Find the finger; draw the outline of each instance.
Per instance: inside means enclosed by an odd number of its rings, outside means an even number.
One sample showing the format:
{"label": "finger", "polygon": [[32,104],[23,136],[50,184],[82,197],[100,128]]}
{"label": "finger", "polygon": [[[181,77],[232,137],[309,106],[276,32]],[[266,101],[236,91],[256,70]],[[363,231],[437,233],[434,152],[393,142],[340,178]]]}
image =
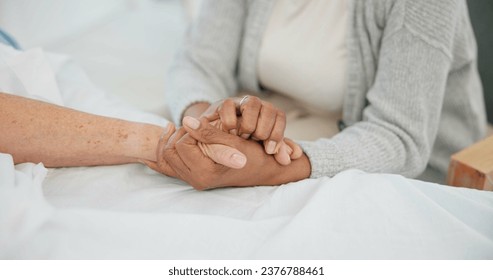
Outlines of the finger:
{"label": "finger", "polygon": [[274,157],[279,164],[284,165],[289,165],[291,162],[290,154],[289,152],[288,145],[281,141],[279,150],[275,155],[274,153]]}
{"label": "finger", "polygon": [[303,154],[303,151],[301,147],[296,143],[290,139],[288,138],[284,138],[284,140],[283,140],[292,150],[290,157],[292,160],[300,158]]}
{"label": "finger", "polygon": [[281,143],[284,137],[284,134],[286,126],[286,121],[284,112],[280,111],[277,111],[276,116],[275,123],[273,127],[269,138],[264,145],[266,153],[270,154],[274,154],[278,152]]}
{"label": "finger", "polygon": [[169,137],[167,143],[166,141],[165,149],[168,148],[174,148],[175,145],[177,141],[179,141],[187,132],[184,127],[182,127],[177,130]]}
{"label": "finger", "polygon": [[202,151],[215,162],[231,168],[240,169],[244,167],[247,161],[247,157],[241,152],[233,147],[230,147],[231,144],[239,141],[245,141],[238,137],[226,133],[213,127],[203,118],[202,123],[197,119],[186,117],[184,120],[184,127],[194,139],[200,141],[199,146],[203,148]]}
{"label": "finger", "polygon": [[230,147],[225,145],[219,144],[203,144],[199,142],[201,148],[202,146],[202,151],[211,159],[215,162],[231,168],[237,169],[241,169],[246,165],[247,159],[245,155],[236,149]]}
{"label": "finger", "polygon": [[248,139],[252,133],[256,130],[258,120],[261,108],[262,108],[262,104],[260,99],[254,96],[251,96],[243,102],[239,108],[242,118],[239,127],[239,134],[243,139]]}
{"label": "finger", "polygon": [[176,149],[174,149],[166,148],[163,152],[164,155],[167,159],[167,163],[169,167],[176,176],[174,176],[186,181],[186,178],[189,178],[190,171],[188,168],[181,159],[179,155],[177,153]]}
{"label": "finger", "polygon": [[208,119],[209,121],[213,121],[219,119],[219,116],[218,109],[222,103],[223,100],[219,100],[210,105],[201,115],[200,117],[204,117]]}
{"label": "finger", "polygon": [[164,130],[162,135],[160,137],[158,143],[158,147],[157,151],[159,155],[159,150],[160,148],[165,146],[170,138],[176,131],[176,126],[172,123],[168,123],[168,124]]}
{"label": "finger", "polygon": [[238,148],[247,141],[237,136],[232,135],[214,127],[208,123],[207,119],[203,118],[199,120],[195,118],[187,116],[183,119],[184,129],[195,139],[199,142],[202,142],[206,144],[221,144],[229,146],[234,148]]}
{"label": "finger", "polygon": [[246,95],[241,98],[236,98],[234,99],[235,101],[236,106],[239,111],[240,108],[247,99],[250,98],[250,95]]}
{"label": "finger", "polygon": [[163,156],[166,162],[182,179],[189,177],[190,169],[184,163],[181,159],[177,152],[176,148],[176,144],[186,133],[186,129],[181,128],[175,132],[169,139],[167,143],[162,151]]}
{"label": "finger", "polygon": [[150,161],[144,161],[143,163],[150,167],[152,169],[156,171],[164,174],[170,176],[176,177],[176,173],[170,168],[164,155],[163,151],[168,142],[169,138],[175,133],[176,129],[173,123],[169,123],[165,129],[158,142],[158,145],[156,149],[156,162]]}
{"label": "finger", "polygon": [[195,165],[195,166],[199,163],[203,165],[205,161],[209,165],[213,165],[214,163],[207,153],[210,151],[206,151],[204,145],[202,145],[195,139],[188,134],[187,134],[179,140],[176,144],[176,149],[181,158],[185,164],[190,166]]}
{"label": "finger", "polygon": [[167,163],[165,164],[158,164],[157,162],[146,160],[142,160],[142,163],[146,165],[146,166],[159,173],[163,174],[167,176],[174,177],[178,177],[178,175]]}
{"label": "finger", "polygon": [[218,111],[222,125],[223,130],[227,132],[229,132],[235,135],[237,135],[237,124],[236,105],[233,99],[226,99],[218,109]]}
{"label": "finger", "polygon": [[219,178],[214,175],[220,174],[222,168],[229,168],[224,166],[216,164],[207,156],[204,153],[199,147],[196,140],[188,134],[185,134],[176,144],[176,150],[184,165],[191,167],[191,173],[187,175],[187,182],[199,190],[202,190],[219,186],[220,184],[218,180]]}
{"label": "finger", "polygon": [[147,160],[143,159],[145,160],[142,160],[143,165],[144,164],[153,170],[159,173],[162,173],[160,169],[159,168],[159,167],[156,162]]}
{"label": "finger", "polygon": [[[261,108],[260,113],[258,117],[257,124],[253,136],[261,140],[265,140],[269,138],[272,130],[276,121],[277,110],[274,106],[269,103],[264,103]],[[273,149],[270,154],[274,153]]]}
{"label": "finger", "polygon": [[161,158],[162,160],[162,151],[167,143],[169,138],[171,137],[176,130],[176,128],[173,123],[169,123],[163,132],[159,139],[158,144],[156,151],[156,158],[158,162]]}

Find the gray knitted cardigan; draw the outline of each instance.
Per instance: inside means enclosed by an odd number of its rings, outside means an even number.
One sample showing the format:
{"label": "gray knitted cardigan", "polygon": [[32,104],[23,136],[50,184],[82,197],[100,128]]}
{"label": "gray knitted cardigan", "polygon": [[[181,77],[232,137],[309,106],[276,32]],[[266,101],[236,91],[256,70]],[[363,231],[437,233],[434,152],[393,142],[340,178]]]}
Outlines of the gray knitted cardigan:
{"label": "gray knitted cardigan", "polygon": [[[465,0],[351,0],[349,6],[347,47],[348,51],[348,84],[343,106],[343,120],[347,127],[333,138],[300,143],[311,164],[311,177],[332,176],[341,171],[354,168],[370,172],[401,174],[408,177],[418,177],[428,165],[444,174],[448,166],[450,155],[483,137],[485,133],[486,121],[482,90],[476,65],[476,45],[469,19]],[[184,109],[193,103],[201,101],[213,102],[234,95],[239,90],[260,91],[256,67],[260,44],[274,1],[264,0],[215,0],[205,2],[198,17],[189,29],[183,47],[176,56],[169,73],[167,84],[167,99],[174,121],[179,123]]]}

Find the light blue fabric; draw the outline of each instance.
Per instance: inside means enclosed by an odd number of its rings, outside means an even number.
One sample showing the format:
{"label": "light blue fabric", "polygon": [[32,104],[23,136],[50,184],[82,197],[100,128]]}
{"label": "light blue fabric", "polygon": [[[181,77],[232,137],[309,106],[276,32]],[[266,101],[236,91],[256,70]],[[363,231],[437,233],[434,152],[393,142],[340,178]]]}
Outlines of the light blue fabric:
{"label": "light blue fabric", "polygon": [[20,49],[20,47],[18,43],[10,36],[4,31],[1,28],[0,30],[0,43],[1,43],[12,46],[13,47],[17,49]]}

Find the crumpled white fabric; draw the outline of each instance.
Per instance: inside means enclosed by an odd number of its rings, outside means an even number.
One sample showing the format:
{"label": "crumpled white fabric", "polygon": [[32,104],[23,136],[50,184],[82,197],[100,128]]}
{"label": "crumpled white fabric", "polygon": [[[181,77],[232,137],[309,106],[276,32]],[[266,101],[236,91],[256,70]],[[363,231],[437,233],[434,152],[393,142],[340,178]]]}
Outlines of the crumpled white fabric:
{"label": "crumpled white fabric", "polygon": [[45,52],[39,48],[23,51],[18,50],[0,43],[0,92],[31,98],[95,114],[122,119],[159,125],[164,127],[168,124],[168,120],[156,115],[139,111],[111,95],[106,93],[91,82],[85,73],[69,56]]}
{"label": "crumpled white fabric", "polygon": [[[0,154],[0,259],[283,259],[493,259],[493,192],[443,186],[386,174],[369,174],[356,170],[345,171],[332,178],[309,179],[276,187],[230,188],[199,192],[179,180],[162,176],[139,164],[112,166],[47,169],[41,164],[14,164],[10,155]],[[138,112],[110,97],[94,86],[80,69],[65,56],[47,54],[40,50],[22,53],[0,46],[0,90],[49,101],[85,111],[164,125],[167,121],[157,116]],[[30,67],[39,67],[33,73]],[[29,64],[32,58],[37,63]]]}
{"label": "crumpled white fabric", "polygon": [[18,51],[9,46],[0,44],[0,92],[13,94],[25,97],[28,97],[45,101],[59,105],[63,103],[56,83],[54,74],[48,62],[45,58],[44,53],[40,48],[33,49],[25,51]]}
{"label": "crumpled white fabric", "polygon": [[23,246],[24,241],[29,240],[35,233],[53,213],[54,207],[47,203],[43,196],[42,189],[42,183],[47,173],[47,171],[42,164],[37,164],[27,163],[14,166],[12,157],[7,154],[0,153],[0,241],[0,258],[10,255],[15,254],[17,250]]}
{"label": "crumpled white fabric", "polygon": [[277,187],[232,188],[198,192],[180,181],[159,175],[138,164],[101,167],[56,169],[49,172],[42,183],[46,171],[41,165],[27,164],[14,166],[8,155],[1,155],[0,160],[2,171],[0,191],[0,258],[47,259],[283,259],[493,259],[493,193],[438,185],[409,179],[397,175],[369,174],[355,170],[343,172],[333,178],[310,179]]}

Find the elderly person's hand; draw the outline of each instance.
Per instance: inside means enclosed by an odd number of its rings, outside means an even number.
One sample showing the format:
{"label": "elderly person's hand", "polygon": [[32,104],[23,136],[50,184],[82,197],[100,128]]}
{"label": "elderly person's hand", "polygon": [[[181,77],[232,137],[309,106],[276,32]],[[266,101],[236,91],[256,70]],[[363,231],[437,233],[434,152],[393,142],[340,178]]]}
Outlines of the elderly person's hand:
{"label": "elderly person's hand", "polygon": [[221,129],[234,135],[238,135],[244,139],[262,140],[264,144],[264,149],[267,154],[276,155],[276,160],[283,165],[287,165],[300,154],[301,148],[294,142],[284,140],[284,133],[286,125],[286,120],[285,113],[270,103],[254,96],[245,95],[243,98],[228,98],[214,103],[207,108],[200,116],[205,117],[213,124],[218,121]]}
{"label": "elderly person's hand", "polygon": [[[199,190],[221,187],[232,186],[278,185],[307,178],[310,173],[310,164],[308,158],[299,150],[300,154],[295,155],[298,159],[293,161],[290,165],[284,166],[279,164],[274,157],[265,153],[261,144],[253,140],[247,140],[225,132],[212,126],[205,117],[200,120],[185,116],[183,129],[176,131],[165,146],[159,149],[163,152],[158,159],[169,165],[180,178]],[[240,169],[230,168],[212,161],[204,150],[209,145],[224,145],[237,149],[247,156],[247,161],[244,167]]]}
{"label": "elderly person's hand", "polygon": [[[237,169],[242,168],[245,166],[247,159],[245,155],[236,149],[233,148],[226,145],[216,144],[208,144],[198,143],[203,154],[203,156],[209,157],[214,162],[229,168]],[[170,165],[167,158],[163,157],[163,149],[169,141],[174,141],[169,138],[185,133],[184,127],[176,134],[176,127],[170,123],[167,129],[160,138],[157,149],[157,162],[146,160],[142,160],[142,162],[152,169],[168,176],[175,177],[180,177]]]}

